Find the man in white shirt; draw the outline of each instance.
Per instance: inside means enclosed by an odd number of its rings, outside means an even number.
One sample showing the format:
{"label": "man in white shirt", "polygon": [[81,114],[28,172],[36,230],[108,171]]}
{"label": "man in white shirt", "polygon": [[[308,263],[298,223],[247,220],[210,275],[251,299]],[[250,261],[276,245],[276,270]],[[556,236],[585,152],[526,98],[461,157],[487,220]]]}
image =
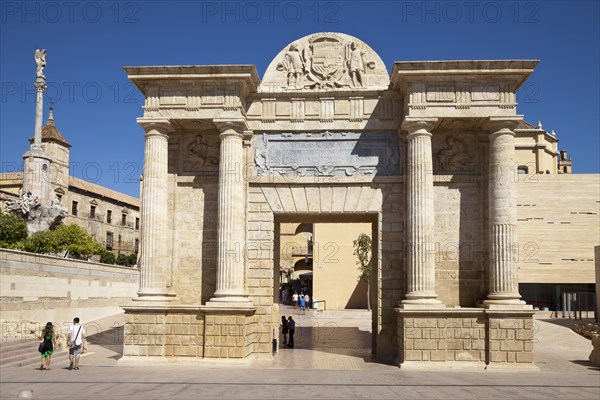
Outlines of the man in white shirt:
{"label": "man in white shirt", "polygon": [[80,320],[78,317],[74,317],[73,324],[69,328],[67,338],[67,342],[69,346],[69,354],[70,364],[69,369],[79,370],[78,365],[82,349],[85,344],[85,329],[79,324]]}

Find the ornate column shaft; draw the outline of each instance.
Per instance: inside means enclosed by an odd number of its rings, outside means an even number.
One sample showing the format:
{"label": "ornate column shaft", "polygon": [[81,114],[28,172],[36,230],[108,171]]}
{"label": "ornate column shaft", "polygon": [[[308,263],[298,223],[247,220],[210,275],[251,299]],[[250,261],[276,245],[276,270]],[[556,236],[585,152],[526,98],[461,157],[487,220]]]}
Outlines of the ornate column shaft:
{"label": "ornate column shaft", "polygon": [[433,173],[431,139],[431,130],[436,122],[435,118],[426,120],[406,120],[402,128],[408,131],[407,174],[406,184],[407,188],[407,290],[405,298],[402,302],[402,307],[411,306],[426,307],[431,306],[438,307],[442,306],[435,291],[435,247],[434,238]]}
{"label": "ornate column shaft", "polygon": [[491,133],[489,137],[489,185],[488,189],[489,241],[489,294],[484,303],[488,307],[496,305],[504,306],[510,305],[522,307],[526,303],[520,300],[520,296],[518,288],[517,249],[517,235],[516,231],[517,215],[516,170],[514,140],[514,133],[511,129],[516,123],[510,120],[501,120],[499,121],[491,121],[490,126]]}
{"label": "ornate column shaft", "polygon": [[216,126],[221,130],[220,143],[218,210],[218,242],[217,275],[216,290],[213,298],[209,301],[209,305],[241,306],[250,305],[244,282],[245,266],[244,259],[246,218],[245,213],[245,195],[246,187],[244,173],[244,161],[243,138],[242,132],[245,127],[244,121],[215,121]]}
{"label": "ornate column shaft", "polygon": [[144,174],[142,192],[141,228],[140,287],[136,300],[147,301],[174,301],[175,294],[171,292],[171,284],[170,263],[167,258],[168,226],[168,207],[167,203],[168,181],[168,138],[166,134],[171,129],[168,119],[161,119],[151,120],[147,119],[138,121],[147,132],[145,136],[144,167]]}

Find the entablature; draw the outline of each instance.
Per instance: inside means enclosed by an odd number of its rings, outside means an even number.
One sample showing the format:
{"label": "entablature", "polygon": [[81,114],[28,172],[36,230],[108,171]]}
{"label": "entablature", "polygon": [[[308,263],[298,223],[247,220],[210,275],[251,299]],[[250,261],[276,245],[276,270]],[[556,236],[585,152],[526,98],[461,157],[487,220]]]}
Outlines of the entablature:
{"label": "entablature", "polygon": [[404,100],[404,111],[406,116],[423,117],[483,117],[491,115],[502,117],[516,116],[516,91],[529,76],[539,61],[535,60],[493,60],[489,61],[471,60],[469,61],[434,61],[396,62],[393,67],[390,86],[394,90],[398,91]]}
{"label": "entablature", "polygon": [[207,66],[158,66],[124,67],[128,77],[144,95],[145,99],[143,108],[145,117],[163,116],[169,118],[201,118],[209,119],[214,118],[223,111],[238,110],[245,114],[247,107],[246,98],[258,89],[259,79],[254,65],[209,65]]}

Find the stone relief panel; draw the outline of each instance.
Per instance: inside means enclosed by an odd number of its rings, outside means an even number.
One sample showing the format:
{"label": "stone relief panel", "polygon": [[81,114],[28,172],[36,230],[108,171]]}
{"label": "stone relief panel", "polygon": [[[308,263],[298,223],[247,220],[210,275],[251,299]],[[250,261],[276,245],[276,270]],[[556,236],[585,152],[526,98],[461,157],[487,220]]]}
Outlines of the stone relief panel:
{"label": "stone relief panel", "polygon": [[392,132],[324,132],[320,133],[263,133],[254,137],[251,144],[255,150],[255,175],[260,176],[288,176],[292,174],[299,177],[308,176],[391,176],[400,174],[399,140],[398,135]]}
{"label": "stone relief panel", "polygon": [[181,168],[181,172],[186,175],[199,175],[218,176],[219,156],[220,144],[218,135],[203,133],[196,133],[188,137],[183,141],[180,152]]}
{"label": "stone relief panel", "polygon": [[458,135],[450,133],[434,134],[432,140],[432,145],[434,169],[434,174],[478,174],[480,170],[479,155],[478,150],[476,145],[478,141],[476,135],[466,134]]}
{"label": "stone relief panel", "polygon": [[379,57],[368,45],[353,37],[339,33],[320,33],[302,38],[285,47],[271,63],[266,72],[261,86],[263,92],[281,89],[293,90],[308,89],[327,89],[350,88],[354,89],[369,88],[385,89],[389,84],[389,76],[384,64]]}

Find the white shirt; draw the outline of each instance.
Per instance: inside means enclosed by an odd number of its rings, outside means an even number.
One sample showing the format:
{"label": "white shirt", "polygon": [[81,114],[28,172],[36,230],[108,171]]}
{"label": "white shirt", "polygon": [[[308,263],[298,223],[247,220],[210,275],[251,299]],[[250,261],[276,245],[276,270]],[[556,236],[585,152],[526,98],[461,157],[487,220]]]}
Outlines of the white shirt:
{"label": "white shirt", "polygon": [[75,345],[79,346],[83,343],[82,339],[85,334],[85,330],[82,326],[78,324],[74,324],[69,327],[69,336],[70,340],[74,341]]}

